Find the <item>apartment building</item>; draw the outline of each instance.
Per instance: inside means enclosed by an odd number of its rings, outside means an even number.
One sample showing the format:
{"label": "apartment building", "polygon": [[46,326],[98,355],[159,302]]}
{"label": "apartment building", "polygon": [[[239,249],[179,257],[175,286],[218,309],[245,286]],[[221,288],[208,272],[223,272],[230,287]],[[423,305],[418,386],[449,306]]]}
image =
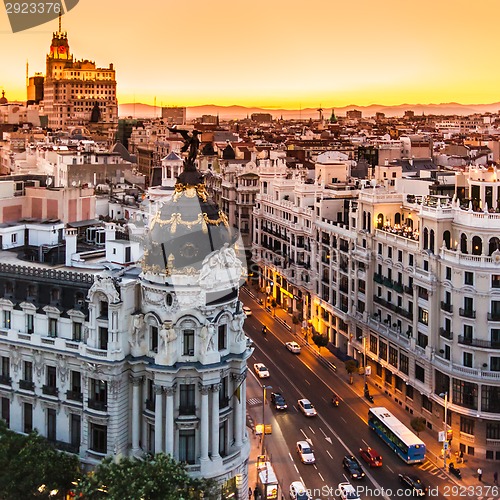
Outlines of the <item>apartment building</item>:
{"label": "apartment building", "polygon": [[[326,216],[325,194],[328,190],[317,185],[309,186],[314,195],[303,207],[297,196],[288,207],[278,188],[258,196],[255,210],[254,260],[262,267],[263,284],[268,295],[308,320],[307,327],[328,337],[332,345],[344,353],[371,367],[370,379],[393,397],[410,413],[424,416],[430,429],[442,430],[445,395],[448,403],[448,424],[463,453],[493,460],[500,460],[500,396],[500,299],[499,284],[500,240],[495,229],[500,221],[496,167],[470,167],[465,189],[455,188],[462,198],[456,196],[402,194],[396,187],[371,185],[363,188],[350,200],[344,198],[344,210],[339,210],[338,200],[333,211],[338,217]],[[419,184],[414,192],[422,191],[423,183],[416,178],[405,181]],[[300,272],[307,265],[307,273],[291,272],[298,262]],[[306,246],[306,261],[300,259],[302,245]],[[294,298],[307,297],[302,308]],[[294,299],[282,293],[283,283]],[[307,230],[302,240],[298,233],[303,227]],[[283,223],[288,217],[292,218],[290,228]],[[284,179],[276,179],[275,184],[285,183]],[[311,283],[303,282],[304,273]],[[289,192],[301,190],[295,185]]]}

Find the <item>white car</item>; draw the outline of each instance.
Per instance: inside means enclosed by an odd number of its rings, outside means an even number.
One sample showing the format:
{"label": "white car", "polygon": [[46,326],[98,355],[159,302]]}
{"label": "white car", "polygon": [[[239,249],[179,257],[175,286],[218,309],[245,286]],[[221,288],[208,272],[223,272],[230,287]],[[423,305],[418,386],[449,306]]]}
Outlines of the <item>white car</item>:
{"label": "white car", "polygon": [[346,500],[360,500],[360,497],[356,491],[356,489],[348,482],[343,482],[345,483],[340,483],[338,486],[338,495],[339,493],[341,499]]}
{"label": "white car", "polygon": [[243,306],[242,309],[245,315],[247,316],[251,316],[252,314],[252,310],[247,306]]}
{"label": "white car", "polygon": [[268,378],[270,375],[268,370],[263,363],[256,363],[252,366],[254,366],[254,370],[258,377],[261,378]]}
{"label": "white car", "polygon": [[300,354],[301,350],[301,349],[300,345],[296,342],[294,341],[290,341],[292,342],[286,342],[285,345],[287,349],[291,352],[295,354]]}
{"label": "white car", "polygon": [[307,464],[315,464],[315,457],[312,449],[310,444],[306,441],[298,441],[296,444],[296,448],[302,463]]}
{"label": "white car", "polygon": [[317,415],[317,411],[310,401],[307,399],[301,399],[299,400],[298,401],[298,407],[299,409],[304,415],[308,417],[312,417]]}
{"label": "white car", "polygon": [[290,484],[289,495],[291,500],[311,500],[311,497],[307,491],[304,485],[301,481],[295,481]]}

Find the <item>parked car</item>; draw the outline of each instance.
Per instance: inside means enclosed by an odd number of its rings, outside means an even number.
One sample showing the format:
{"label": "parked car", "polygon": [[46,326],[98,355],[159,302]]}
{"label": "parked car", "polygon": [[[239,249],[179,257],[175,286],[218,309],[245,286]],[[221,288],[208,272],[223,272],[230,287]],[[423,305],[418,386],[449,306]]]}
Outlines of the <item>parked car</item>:
{"label": "parked car", "polygon": [[271,401],[274,406],[276,410],[285,410],[287,409],[287,405],[285,400],[281,393],[273,393],[275,392],[271,393]]}
{"label": "parked car", "polygon": [[256,363],[252,366],[254,366],[254,370],[258,377],[261,378],[267,378],[271,375],[270,374],[268,370],[263,363]]}
{"label": "parked car", "polygon": [[285,343],[286,348],[291,352],[295,354],[300,354],[301,350],[301,349],[300,345],[296,342],[295,341],[291,341]]}
{"label": "parked car", "polygon": [[361,479],[365,477],[365,474],[358,460],[354,456],[350,455],[345,455],[343,461],[343,466],[348,473],[351,479]]}
{"label": "parked car", "polygon": [[296,444],[296,448],[302,463],[307,464],[311,464],[315,463],[315,457],[312,449],[310,444],[306,441],[298,441]]}
{"label": "parked car", "polygon": [[366,448],[360,448],[360,455],[363,460],[371,467],[378,467],[382,466],[382,456],[373,448],[368,447]]}
{"label": "parked car", "polygon": [[247,306],[243,306],[242,309],[245,315],[247,316],[251,316],[252,314],[252,310]]}
{"label": "parked car", "polygon": [[311,497],[307,491],[304,485],[301,481],[295,481],[290,484],[289,495],[291,500],[311,500]]}
{"label": "parked car", "polygon": [[307,399],[301,399],[299,400],[298,401],[298,407],[299,409],[304,415],[308,417],[312,417],[317,415],[317,411],[310,401]]}
{"label": "parked car", "polygon": [[342,500],[360,500],[360,496],[357,493],[355,488],[348,482],[338,483],[338,487],[337,489]]}
{"label": "parked car", "polygon": [[399,474],[399,480],[403,485],[405,489],[411,491],[411,496],[416,497],[425,497],[427,493],[427,488],[423,485],[421,481],[417,476],[413,475],[403,474]]}

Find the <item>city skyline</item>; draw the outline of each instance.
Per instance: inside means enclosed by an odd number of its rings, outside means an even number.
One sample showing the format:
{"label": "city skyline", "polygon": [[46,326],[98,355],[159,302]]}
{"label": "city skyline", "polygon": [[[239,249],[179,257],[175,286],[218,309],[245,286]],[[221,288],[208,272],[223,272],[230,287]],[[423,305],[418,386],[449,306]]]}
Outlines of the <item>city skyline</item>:
{"label": "city skyline", "polygon": [[[485,34],[480,23],[470,23],[470,11],[464,1],[455,2],[451,10],[449,4],[423,1],[416,10],[393,0],[378,4],[366,0],[356,3],[355,9],[349,4],[337,4],[321,1],[308,10],[299,2],[277,0],[271,4],[256,0],[252,6],[221,0],[217,8],[197,0],[192,1],[188,10],[184,5],[155,2],[146,10],[128,0],[120,3],[119,12],[114,4],[89,0],[80,3],[62,18],[62,29],[68,32],[70,49],[76,59],[92,59],[99,67],[114,63],[117,73],[118,103],[145,103],[160,106],[235,105],[291,109],[321,106],[328,108],[354,104],[364,106],[376,103],[384,105],[456,102],[464,104],[497,103],[500,70],[491,64],[490,55],[496,49],[478,50],[478,42]],[[57,20],[17,34],[11,34],[7,14],[0,15],[0,42],[11,50],[3,50],[0,84],[10,101],[26,99],[25,81],[27,60],[30,77],[36,72],[45,72],[45,59],[53,32],[57,30]],[[476,11],[487,12],[493,17],[500,12],[500,6],[491,0],[478,0]]]}

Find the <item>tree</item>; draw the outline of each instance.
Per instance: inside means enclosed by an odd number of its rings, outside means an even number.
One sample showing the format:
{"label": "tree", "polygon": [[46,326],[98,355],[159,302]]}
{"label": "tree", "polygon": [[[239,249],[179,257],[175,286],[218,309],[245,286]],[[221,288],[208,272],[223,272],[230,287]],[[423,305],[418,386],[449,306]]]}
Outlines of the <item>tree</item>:
{"label": "tree", "polygon": [[275,316],[275,308],[277,307],[277,303],[275,299],[273,297],[271,304],[272,309],[273,307],[273,316]]}
{"label": "tree", "polygon": [[76,495],[84,499],[98,500],[102,499],[127,500],[196,500],[200,499],[214,500],[219,498],[220,487],[214,480],[201,478],[193,478],[188,475],[185,465],[175,461],[170,455],[158,454],[156,456],[146,455],[142,460],[137,458],[123,458],[118,462],[114,462],[112,457],[105,458],[92,473],[85,476],[78,485],[75,490]]}
{"label": "tree", "polygon": [[413,429],[417,434],[417,437],[426,427],[426,420],[422,417],[414,417],[410,422],[410,424]]}
{"label": "tree", "polygon": [[358,367],[356,361],[351,359],[345,362],[345,368],[348,374],[349,374],[349,379],[351,385],[353,382],[353,375],[351,375],[357,371],[358,371]]}
{"label": "tree", "polygon": [[296,330],[296,325],[300,323],[300,321],[298,317],[294,315],[293,317],[292,315],[292,322],[294,326],[294,334]]}
{"label": "tree", "polygon": [[48,498],[50,492],[58,491],[49,498],[56,499],[65,498],[66,493],[70,491],[73,482],[80,477],[80,463],[77,456],[58,451],[44,438],[35,431],[27,436],[18,434],[8,429],[4,421],[0,421],[0,498],[30,498],[36,496],[42,498]]}
{"label": "tree", "polygon": [[313,343],[314,342],[318,348],[318,353],[319,351],[320,353],[321,347],[326,347],[328,343],[328,338],[326,335],[322,335],[318,333],[317,333],[312,336]]}

